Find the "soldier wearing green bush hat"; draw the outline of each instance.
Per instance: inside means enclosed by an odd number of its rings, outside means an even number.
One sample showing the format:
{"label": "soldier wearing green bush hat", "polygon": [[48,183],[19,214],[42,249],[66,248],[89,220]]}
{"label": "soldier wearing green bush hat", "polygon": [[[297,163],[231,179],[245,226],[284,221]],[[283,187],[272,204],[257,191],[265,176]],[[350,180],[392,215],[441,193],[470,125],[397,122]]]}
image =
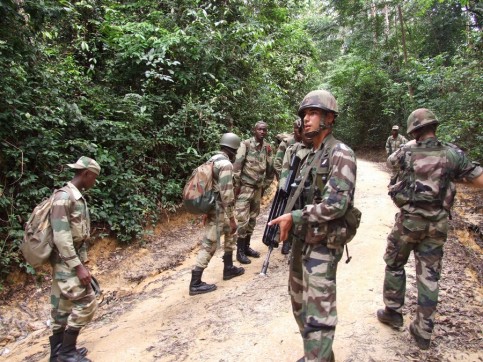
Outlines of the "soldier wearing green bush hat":
{"label": "soldier wearing green bush hat", "polygon": [[66,165],[76,171],[73,179],[55,193],[52,205],[50,218],[53,232],[53,240],[55,248],[50,257],[52,269],[51,310],[51,323],[53,334],[49,339],[51,348],[51,360],[88,362],[86,348],[77,349],[76,344],[80,330],[91,321],[97,309],[97,303],[96,296],[91,284],[92,277],[86,265],[88,261],[87,254],[87,242],[90,237],[90,219],[87,204],[82,192],[93,187],[101,169],[98,163],[92,158],[82,156],[74,163]]}

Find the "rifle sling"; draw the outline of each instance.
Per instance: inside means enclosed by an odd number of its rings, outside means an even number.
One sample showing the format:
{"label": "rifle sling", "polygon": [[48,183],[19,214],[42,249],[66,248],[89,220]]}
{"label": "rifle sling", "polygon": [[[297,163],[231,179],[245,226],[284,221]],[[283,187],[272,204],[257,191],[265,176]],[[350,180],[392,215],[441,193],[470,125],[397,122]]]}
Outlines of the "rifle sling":
{"label": "rifle sling", "polygon": [[315,164],[321,159],[323,152],[320,152],[323,150],[319,150],[314,157],[314,158],[306,169],[306,171],[303,176],[296,190],[293,195],[287,203],[285,210],[286,212],[290,212],[294,206],[302,191],[306,180],[307,180],[308,176],[309,175],[314,164]]}

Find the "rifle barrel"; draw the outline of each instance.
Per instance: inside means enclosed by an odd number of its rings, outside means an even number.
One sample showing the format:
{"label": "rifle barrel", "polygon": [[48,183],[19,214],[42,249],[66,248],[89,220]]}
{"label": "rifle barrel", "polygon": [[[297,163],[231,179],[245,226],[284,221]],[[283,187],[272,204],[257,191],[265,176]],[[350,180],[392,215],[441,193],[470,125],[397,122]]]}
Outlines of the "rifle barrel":
{"label": "rifle barrel", "polygon": [[267,271],[268,269],[270,256],[273,249],[273,246],[269,246],[268,254],[267,255],[264,261],[260,275],[267,276]]}

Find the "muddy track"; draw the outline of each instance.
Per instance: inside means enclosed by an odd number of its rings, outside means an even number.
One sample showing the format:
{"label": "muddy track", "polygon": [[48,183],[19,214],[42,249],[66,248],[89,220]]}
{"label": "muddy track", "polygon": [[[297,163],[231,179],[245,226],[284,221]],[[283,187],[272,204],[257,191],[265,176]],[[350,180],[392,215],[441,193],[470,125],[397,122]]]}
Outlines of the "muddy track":
{"label": "muddy track", "polygon": [[[81,334],[79,344],[89,349],[89,357],[94,361],[294,361],[302,356],[302,342],[292,315],[287,289],[287,258],[276,249],[272,255],[268,277],[259,276],[266,248],[260,241],[268,211],[266,207],[260,216],[251,246],[263,252],[261,259],[253,259],[243,276],[227,281],[222,280],[222,251],[218,250],[203,276],[205,281],[217,284],[218,288],[214,293],[189,297],[188,286],[199,240],[202,234],[200,225],[189,220],[174,221],[156,232],[149,243],[122,249],[104,240],[92,248],[92,269],[99,279],[104,290],[105,300],[94,320]],[[363,212],[362,224],[356,237],[349,245],[352,261],[346,265],[343,258],[338,269],[338,309],[339,319],[334,346],[336,361],[483,361],[481,332],[483,296],[477,265],[481,264],[481,249],[476,242],[478,235],[463,227],[468,211],[456,205],[455,225],[446,244],[441,287],[441,296],[433,341],[429,351],[420,351],[411,340],[407,329],[416,307],[416,294],[413,259],[407,267],[408,287],[405,311],[405,327],[398,332],[376,322],[375,311],[382,306],[383,257],[386,236],[392,225],[396,210],[386,194],[387,174],[381,164],[359,160],[356,203]],[[0,349],[0,360],[17,361],[46,361],[49,330],[25,327],[25,332]],[[2,325],[16,327],[14,319],[42,324],[48,314],[48,281],[36,289],[35,302],[29,294],[24,301],[32,316],[16,307],[15,303],[1,305]],[[481,203],[481,192],[463,190],[461,207],[474,200]],[[468,215],[472,221],[481,224],[481,212]]]}

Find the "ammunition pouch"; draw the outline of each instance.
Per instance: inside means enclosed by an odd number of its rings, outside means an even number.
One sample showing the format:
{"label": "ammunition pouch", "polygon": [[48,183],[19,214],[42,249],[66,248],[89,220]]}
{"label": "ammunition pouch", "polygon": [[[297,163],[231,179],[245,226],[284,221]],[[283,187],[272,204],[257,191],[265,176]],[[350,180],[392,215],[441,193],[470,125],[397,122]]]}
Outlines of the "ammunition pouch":
{"label": "ammunition pouch", "polygon": [[357,230],[360,224],[362,214],[358,208],[350,206],[344,216],[331,221],[320,224],[309,225],[305,239],[305,243],[310,244],[326,244],[329,249],[338,249],[342,247],[353,239],[357,232]]}
{"label": "ammunition pouch", "polygon": [[390,185],[388,194],[391,198],[395,205],[399,208],[410,202],[410,196],[408,191],[407,190],[407,180],[402,180],[393,185]]}

